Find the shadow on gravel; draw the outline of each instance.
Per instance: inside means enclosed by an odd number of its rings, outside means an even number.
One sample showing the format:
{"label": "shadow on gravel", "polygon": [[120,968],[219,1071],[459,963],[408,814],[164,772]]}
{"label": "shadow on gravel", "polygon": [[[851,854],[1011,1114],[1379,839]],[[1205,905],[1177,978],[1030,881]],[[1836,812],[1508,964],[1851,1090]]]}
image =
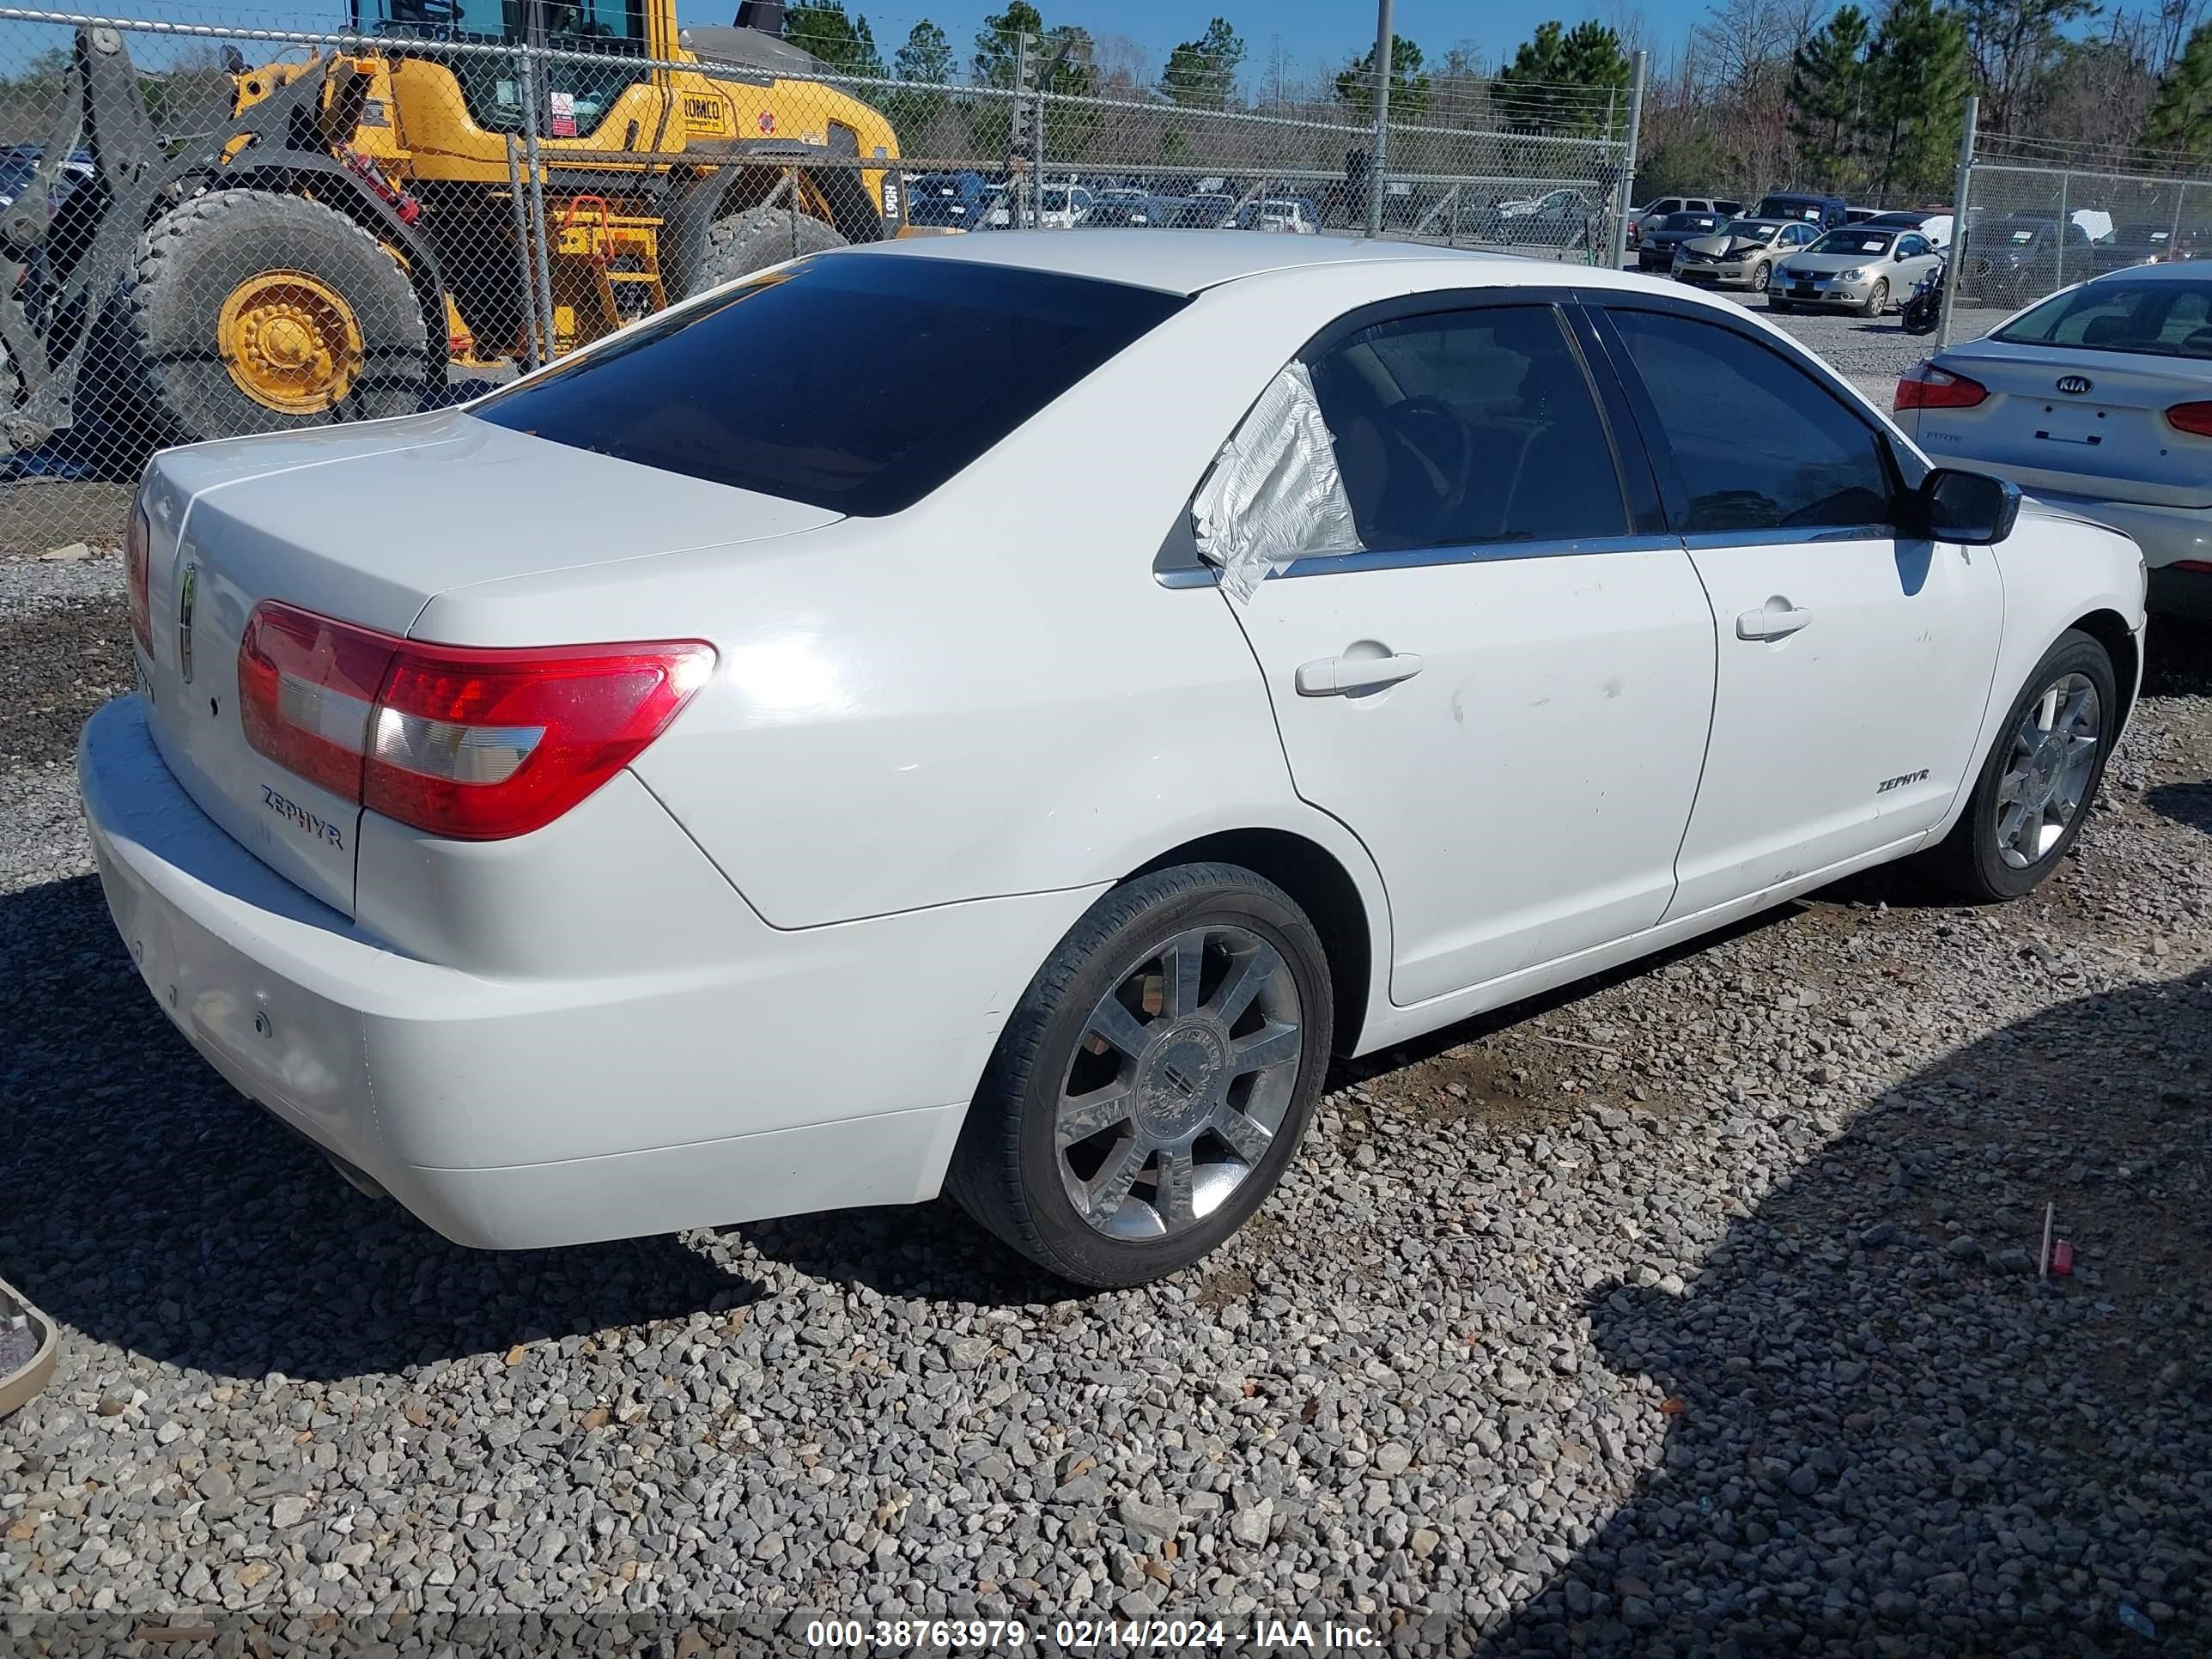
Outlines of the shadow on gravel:
{"label": "shadow on gravel", "polygon": [[[1976,1043],[1875,1101],[1847,1133],[1733,1229],[1682,1296],[1622,1287],[1594,1294],[1589,1314],[1608,1364],[1652,1377],[1675,1407],[1662,1468],[1485,1650],[1503,1654],[2070,1656],[2147,1652],[2191,1652],[2212,1650],[2212,1568],[2204,1526],[2212,1496],[2212,973],[2076,1000]],[[2046,1200],[2077,1255],[2073,1277],[2039,1282],[2033,1263]]]}
{"label": "shadow on gravel", "polygon": [[2205,782],[2156,786],[2144,794],[2144,803],[2171,821],[2212,836],[2212,780]]}
{"label": "shadow on gravel", "polygon": [[320,1156],[221,1081],[162,1018],[117,943],[95,879],[83,878],[0,897],[0,1002],[9,1034],[0,1057],[0,1272],[58,1318],[96,1340],[221,1376],[336,1378],[501,1350],[529,1337],[561,1337],[750,1301],[758,1291],[670,1237],[553,1251],[489,1254],[451,1245],[392,1203],[369,1200],[343,1183]]}

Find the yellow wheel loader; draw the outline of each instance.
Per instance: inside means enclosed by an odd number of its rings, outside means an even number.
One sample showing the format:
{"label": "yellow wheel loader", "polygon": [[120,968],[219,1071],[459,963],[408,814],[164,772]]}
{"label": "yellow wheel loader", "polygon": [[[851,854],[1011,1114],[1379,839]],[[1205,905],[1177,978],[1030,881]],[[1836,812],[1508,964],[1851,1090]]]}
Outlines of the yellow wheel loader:
{"label": "yellow wheel loader", "polygon": [[[253,68],[228,52],[229,109],[182,140],[157,131],[120,33],[94,25],[76,31],[71,89],[36,177],[0,216],[0,422],[20,453],[94,413],[173,442],[410,412],[444,396],[453,366],[554,356],[662,306],[789,256],[899,234],[905,203],[894,131],[878,112],[806,74],[814,60],[782,41],[778,0],[746,0],[733,27],[678,31],[672,0],[355,0],[355,40]],[[60,168],[80,149],[91,152],[95,175],[70,191],[57,188]]]}

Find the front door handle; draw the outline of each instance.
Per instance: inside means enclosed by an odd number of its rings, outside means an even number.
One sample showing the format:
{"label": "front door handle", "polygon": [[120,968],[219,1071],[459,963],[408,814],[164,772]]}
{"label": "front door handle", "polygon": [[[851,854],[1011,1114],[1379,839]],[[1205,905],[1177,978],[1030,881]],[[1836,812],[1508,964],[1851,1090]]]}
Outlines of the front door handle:
{"label": "front door handle", "polygon": [[1296,672],[1295,684],[1298,695],[1310,696],[1341,695],[1382,688],[1407,680],[1421,672],[1425,663],[1419,654],[1403,653],[1379,657],[1334,657],[1303,664]]}
{"label": "front door handle", "polygon": [[1785,638],[1807,626],[1812,617],[1809,611],[1790,605],[1786,598],[1770,599],[1765,606],[1741,613],[1735,621],[1736,637],[1747,641],[1772,641]]}

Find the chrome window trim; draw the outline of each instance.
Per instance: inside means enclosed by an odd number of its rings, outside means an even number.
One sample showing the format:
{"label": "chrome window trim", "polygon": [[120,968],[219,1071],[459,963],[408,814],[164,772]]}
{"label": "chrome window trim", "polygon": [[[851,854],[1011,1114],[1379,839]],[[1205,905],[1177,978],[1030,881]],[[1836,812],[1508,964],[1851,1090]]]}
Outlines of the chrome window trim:
{"label": "chrome window trim", "polygon": [[1306,556],[1270,568],[1267,580],[1300,578],[1360,572],[1489,563],[1534,559],[1682,550],[1682,538],[1670,532],[1632,534],[1613,537],[1458,544],[1400,550],[1364,550],[1356,552]]}
{"label": "chrome window trim", "polygon": [[1218,586],[1219,573],[1215,567],[1202,562],[1194,565],[1182,565],[1154,568],[1154,579],[1161,587],[1173,590]]}
{"label": "chrome window trim", "polygon": [[1680,540],[1691,551],[1730,548],[1800,546],[1829,543],[1876,541],[1900,542],[1917,539],[1894,524],[1869,524],[1858,526],[1754,528],[1735,531],[1686,532]]}

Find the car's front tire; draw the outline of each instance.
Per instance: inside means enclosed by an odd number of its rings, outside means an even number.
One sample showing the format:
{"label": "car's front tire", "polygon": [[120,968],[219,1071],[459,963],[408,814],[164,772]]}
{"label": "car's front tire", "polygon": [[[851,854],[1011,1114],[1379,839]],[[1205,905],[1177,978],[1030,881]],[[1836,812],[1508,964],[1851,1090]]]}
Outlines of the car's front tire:
{"label": "car's front tire", "polygon": [[2112,661],[2105,647],[2087,634],[2069,629],[2045,654],[2011,706],[1960,819],[1946,839],[1927,856],[1930,874],[1970,899],[1983,902],[2021,896],[2048,876],[2073,845],[2094,797],[2118,731],[2121,706]]}
{"label": "car's front tire", "polygon": [[1861,314],[1869,318],[1880,317],[1887,308],[1889,295],[1889,284],[1885,278],[1877,278],[1871,286],[1861,307]]}
{"label": "car's front tire", "polygon": [[1291,1159],[1321,1090],[1331,1047],[1333,999],[1328,964],[1312,923],[1284,890],[1241,866],[1204,862],[1154,871],[1105,893],[1078,922],[1028,986],[1000,1037],[956,1149],[946,1188],[969,1214],[1018,1251],[1074,1283],[1100,1287],[1136,1285],[1180,1269],[1218,1247],[1257,1209]]}

